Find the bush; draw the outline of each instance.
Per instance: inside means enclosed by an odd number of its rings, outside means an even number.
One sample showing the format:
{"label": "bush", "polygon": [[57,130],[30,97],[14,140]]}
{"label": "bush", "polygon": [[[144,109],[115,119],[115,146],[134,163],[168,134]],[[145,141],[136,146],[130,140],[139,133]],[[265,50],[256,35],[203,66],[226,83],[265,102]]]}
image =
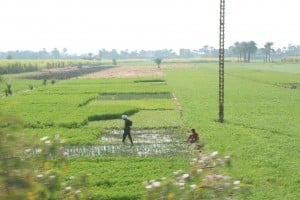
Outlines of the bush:
{"label": "bush", "polygon": [[40,141],[33,138],[29,140],[22,135],[23,124],[18,118],[11,116],[0,116],[0,156],[1,160],[0,165],[0,187],[1,185],[0,199],[47,199],[51,200],[74,199],[84,199],[84,188],[88,183],[85,175],[77,178],[73,176],[62,182],[64,176],[66,176],[64,169],[68,166],[66,161],[68,153],[64,148],[58,134],[51,138],[47,136],[40,138]]}
{"label": "bush", "polygon": [[7,87],[5,90],[5,95],[7,96],[11,96],[12,94],[11,85],[7,83],[6,85]]}
{"label": "bush", "polygon": [[153,180],[147,181],[143,184],[147,190],[146,194],[143,199],[147,200],[158,199],[200,199],[230,199],[238,190],[240,186],[240,181],[237,180],[233,181],[230,177],[226,176],[216,173],[217,167],[225,164],[228,166],[230,166],[229,156],[219,157],[217,152],[214,152],[209,155],[199,153],[197,158],[194,158],[191,162],[191,168],[189,172],[184,172],[180,170],[173,172],[173,176],[168,178],[164,177],[159,180]]}

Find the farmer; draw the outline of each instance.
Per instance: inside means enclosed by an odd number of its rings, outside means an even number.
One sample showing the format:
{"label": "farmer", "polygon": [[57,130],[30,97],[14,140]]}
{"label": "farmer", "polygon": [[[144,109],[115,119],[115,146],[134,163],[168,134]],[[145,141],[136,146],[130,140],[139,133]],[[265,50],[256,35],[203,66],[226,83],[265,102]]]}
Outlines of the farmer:
{"label": "farmer", "polygon": [[189,136],[187,140],[188,142],[193,143],[197,142],[199,140],[199,136],[197,132],[196,133],[195,129],[191,129],[192,132]]}
{"label": "farmer", "polygon": [[132,145],[133,145],[133,141],[132,140],[130,130],[131,132],[132,121],[128,119],[128,116],[126,115],[122,115],[122,119],[125,121],[124,130],[122,142],[124,143],[127,136],[128,134],[128,137]]}

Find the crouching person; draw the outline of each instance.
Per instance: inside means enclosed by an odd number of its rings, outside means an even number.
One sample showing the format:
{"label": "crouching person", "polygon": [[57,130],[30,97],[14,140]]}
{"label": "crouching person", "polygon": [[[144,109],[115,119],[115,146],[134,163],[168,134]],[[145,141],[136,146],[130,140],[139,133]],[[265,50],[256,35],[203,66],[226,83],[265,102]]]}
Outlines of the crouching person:
{"label": "crouching person", "polygon": [[196,133],[195,129],[191,129],[192,132],[189,136],[187,140],[188,142],[193,143],[197,142],[199,140],[199,136],[197,132]]}

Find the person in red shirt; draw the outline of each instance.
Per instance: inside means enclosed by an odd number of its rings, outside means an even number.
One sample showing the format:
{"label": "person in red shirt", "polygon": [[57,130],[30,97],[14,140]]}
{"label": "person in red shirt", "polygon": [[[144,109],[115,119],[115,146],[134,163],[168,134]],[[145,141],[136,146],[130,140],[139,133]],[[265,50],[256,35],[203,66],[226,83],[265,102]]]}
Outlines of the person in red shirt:
{"label": "person in red shirt", "polygon": [[199,140],[199,136],[198,133],[194,130],[196,129],[191,129],[192,132],[189,136],[187,141],[191,143],[194,143],[198,141]]}

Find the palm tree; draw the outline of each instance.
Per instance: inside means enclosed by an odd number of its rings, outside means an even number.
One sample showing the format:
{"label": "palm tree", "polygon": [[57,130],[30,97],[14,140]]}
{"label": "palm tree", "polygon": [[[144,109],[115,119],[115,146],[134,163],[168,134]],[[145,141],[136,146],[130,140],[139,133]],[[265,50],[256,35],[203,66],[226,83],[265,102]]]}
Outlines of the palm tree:
{"label": "palm tree", "polygon": [[272,42],[266,42],[265,46],[264,44],[265,54],[266,62],[271,62],[271,53],[273,49],[272,48],[272,47],[274,43]]}
{"label": "palm tree", "polygon": [[249,46],[248,48],[248,43],[244,41],[240,43],[241,52],[243,53],[243,61],[246,62],[247,62],[247,58],[248,50]]}
{"label": "palm tree", "polygon": [[241,60],[242,54],[241,43],[237,42],[235,42],[234,45],[233,52],[237,55],[238,61],[239,63]]}
{"label": "palm tree", "polygon": [[233,51],[237,56],[238,54],[238,61],[240,62],[243,56],[243,62],[250,62],[251,54],[254,54],[257,50],[256,43],[253,41],[248,42],[242,41],[244,42],[235,42],[234,44]]}
{"label": "palm tree", "polygon": [[254,54],[257,50],[257,45],[256,47],[257,44],[253,41],[251,41],[247,43],[248,51],[248,58],[247,62],[250,62],[250,58],[251,54]]}

